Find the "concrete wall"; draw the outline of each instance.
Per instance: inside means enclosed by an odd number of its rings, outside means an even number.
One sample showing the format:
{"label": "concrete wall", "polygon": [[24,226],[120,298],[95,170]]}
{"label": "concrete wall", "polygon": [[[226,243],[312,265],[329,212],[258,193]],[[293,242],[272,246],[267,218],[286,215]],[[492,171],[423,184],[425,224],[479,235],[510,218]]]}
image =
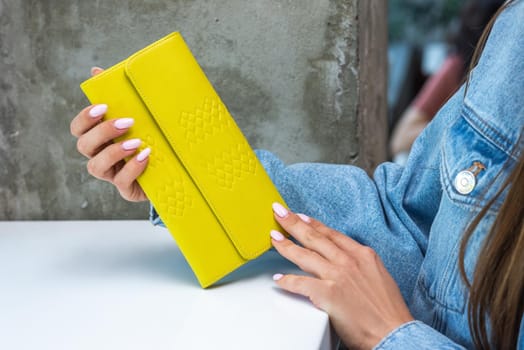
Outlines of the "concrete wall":
{"label": "concrete wall", "polygon": [[181,31],[192,50],[246,135],[253,147],[272,150],[288,162],[311,161],[354,163],[370,169],[385,158],[386,112],[386,2],[382,0],[229,0],[219,1],[191,0],[92,1],[0,0],[0,219],[48,219],[145,218],[147,205],[125,203],[110,185],[90,177],[85,170],[86,160],[76,152],[75,141],[69,133],[69,122],[87,102],[77,87],[87,76],[92,65],[107,67],[171,31]]}

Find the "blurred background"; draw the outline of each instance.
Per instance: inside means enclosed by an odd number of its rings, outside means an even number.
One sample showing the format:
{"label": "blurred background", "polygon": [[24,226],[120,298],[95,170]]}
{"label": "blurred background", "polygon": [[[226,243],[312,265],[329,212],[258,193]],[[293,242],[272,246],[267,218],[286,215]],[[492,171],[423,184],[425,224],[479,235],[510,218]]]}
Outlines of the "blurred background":
{"label": "blurred background", "polygon": [[394,161],[401,164],[406,162],[413,141],[433,118],[440,108],[465,80],[475,47],[485,27],[498,8],[503,4],[504,0],[467,0],[463,1],[449,0],[430,1],[426,0],[390,0],[388,7],[388,25],[389,33],[388,56],[388,124],[389,128],[388,155]]}
{"label": "blurred background", "polygon": [[459,12],[465,1],[453,0],[388,0],[388,33],[389,47],[388,60],[389,64],[388,73],[388,95],[390,126],[396,122],[429,76],[437,71],[444,61],[449,49],[448,39],[451,32],[457,32],[459,25]]}

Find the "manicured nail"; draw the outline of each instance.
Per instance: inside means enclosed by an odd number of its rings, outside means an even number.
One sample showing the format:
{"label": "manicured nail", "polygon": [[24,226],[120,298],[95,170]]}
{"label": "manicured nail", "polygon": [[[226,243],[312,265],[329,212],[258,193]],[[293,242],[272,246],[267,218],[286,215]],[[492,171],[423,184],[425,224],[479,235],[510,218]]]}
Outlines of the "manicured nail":
{"label": "manicured nail", "polygon": [[93,118],[95,118],[99,117],[103,115],[107,112],[108,106],[105,104],[98,104],[100,105],[96,105],[89,110],[89,116]]}
{"label": "manicured nail", "polygon": [[134,119],[130,118],[120,118],[122,119],[118,119],[114,122],[114,126],[118,129],[126,129],[131,127],[134,123]]}
{"label": "manicured nail", "polygon": [[299,213],[299,214],[296,215],[300,218],[300,219],[306,223],[311,223],[311,218],[304,214]]}
{"label": "manicured nail", "polygon": [[125,150],[134,150],[140,147],[141,143],[142,143],[140,139],[131,139],[122,143],[122,148]]}
{"label": "manicured nail", "polygon": [[283,234],[275,230],[272,230],[270,233],[270,235],[274,240],[279,241],[283,241],[285,237],[284,236]]}
{"label": "manicured nail", "polygon": [[273,280],[276,281],[277,281],[283,278],[285,276],[282,274],[278,273],[273,275]]}
{"label": "manicured nail", "polygon": [[146,148],[139,153],[136,158],[137,160],[137,161],[141,162],[145,160],[149,156],[151,152],[151,148],[147,147],[149,148]]}
{"label": "manicured nail", "polygon": [[278,203],[273,203],[272,207],[274,211],[279,217],[283,218],[288,215],[288,210],[280,204]]}

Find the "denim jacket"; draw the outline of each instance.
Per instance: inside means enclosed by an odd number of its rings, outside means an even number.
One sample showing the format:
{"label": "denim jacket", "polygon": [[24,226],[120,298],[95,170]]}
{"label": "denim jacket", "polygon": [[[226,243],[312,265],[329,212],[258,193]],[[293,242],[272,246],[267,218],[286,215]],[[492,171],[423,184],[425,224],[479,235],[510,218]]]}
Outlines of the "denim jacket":
{"label": "denim jacket", "polygon": [[[311,163],[286,165],[270,152],[259,150],[256,154],[288,205],[293,211],[307,214],[375,249],[396,281],[416,321],[405,324],[393,331],[378,344],[374,349],[454,349],[473,348],[467,317],[468,293],[458,271],[458,253],[464,230],[475,215],[497,191],[504,179],[515,166],[522,147],[521,138],[524,122],[524,0],[518,0],[500,15],[492,31],[477,67],[473,70],[467,93],[463,87],[447,103],[415,142],[405,168],[389,162],[379,165],[371,179],[363,170],[353,166]],[[469,243],[465,258],[466,273],[471,278],[482,243],[503,200],[502,196],[479,224]],[[524,321],[520,328],[519,349],[524,350]],[[159,218],[153,217],[153,223],[160,223]]]}

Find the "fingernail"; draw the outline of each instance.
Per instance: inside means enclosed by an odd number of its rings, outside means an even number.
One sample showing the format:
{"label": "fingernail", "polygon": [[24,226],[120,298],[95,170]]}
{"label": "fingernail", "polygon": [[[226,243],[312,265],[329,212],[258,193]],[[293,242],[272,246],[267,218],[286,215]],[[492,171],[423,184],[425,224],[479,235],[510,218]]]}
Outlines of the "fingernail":
{"label": "fingernail", "polygon": [[118,129],[126,129],[131,127],[134,123],[134,119],[130,118],[120,118],[122,119],[118,119],[114,122],[114,126]]}
{"label": "fingernail", "polygon": [[300,218],[300,219],[306,223],[311,223],[311,218],[304,214],[299,213],[299,214],[296,215]]}
{"label": "fingernail", "polygon": [[149,156],[151,152],[151,148],[147,147],[149,148],[146,148],[139,153],[136,158],[137,160],[137,161],[141,162],[145,160]]}
{"label": "fingernail", "polygon": [[283,278],[285,276],[282,274],[278,273],[273,275],[273,280],[276,281],[277,281]]}
{"label": "fingernail", "polygon": [[288,210],[280,204],[278,203],[273,203],[272,207],[274,211],[279,217],[283,218],[288,215]]}
{"label": "fingernail", "polygon": [[134,150],[140,147],[141,143],[142,143],[140,139],[131,139],[122,143],[122,148],[125,150]]}
{"label": "fingernail", "polygon": [[91,67],[90,71],[92,75],[95,74],[96,71],[103,70],[102,68],[96,66],[92,66],[94,67]]}
{"label": "fingernail", "polygon": [[270,235],[274,240],[279,241],[283,241],[285,237],[284,236],[283,234],[275,230],[272,230],[270,233]]}
{"label": "fingernail", "polygon": [[107,112],[108,106],[105,104],[98,104],[100,105],[96,105],[89,110],[89,113],[90,117],[95,118],[99,117]]}

